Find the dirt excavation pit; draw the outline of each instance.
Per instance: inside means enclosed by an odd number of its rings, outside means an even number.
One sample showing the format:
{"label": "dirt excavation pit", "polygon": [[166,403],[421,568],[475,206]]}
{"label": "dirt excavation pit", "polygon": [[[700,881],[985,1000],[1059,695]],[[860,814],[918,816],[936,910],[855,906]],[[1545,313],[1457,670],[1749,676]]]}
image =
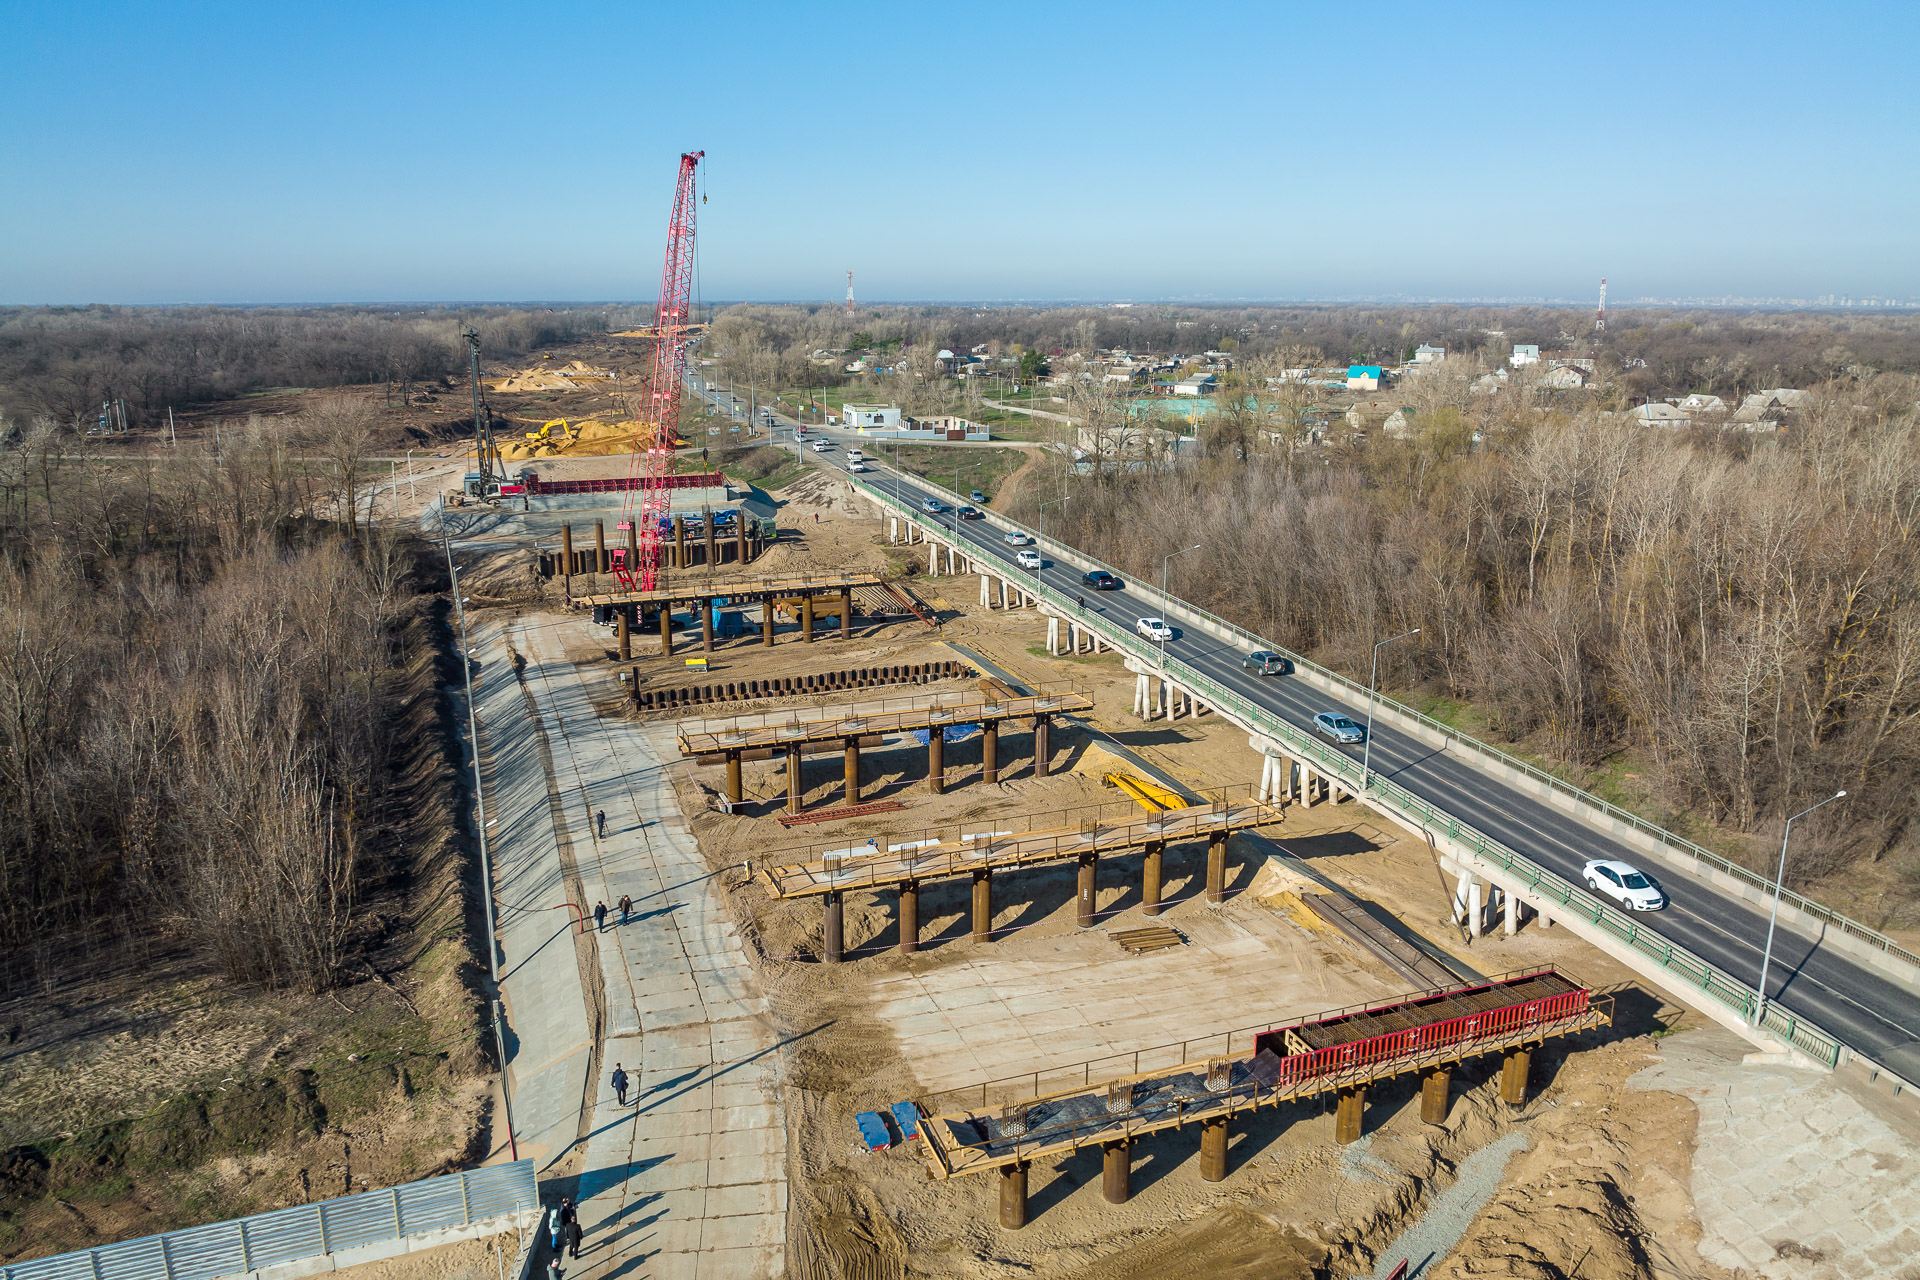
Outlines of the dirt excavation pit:
{"label": "dirt excavation pit", "polygon": [[[1073,866],[1034,867],[995,875],[992,940],[972,940],[969,882],[924,882],[919,898],[921,950],[900,953],[895,890],[847,891],[844,963],[822,964],[822,904],[779,900],[741,871],[797,849],[913,839],[920,830],[1010,823],[1087,804],[1128,811],[1104,774],[1146,766],[1195,791],[1258,776],[1246,735],[1218,716],[1144,723],[1130,713],[1133,678],[1113,655],[1048,656],[1042,614],[977,609],[977,578],[915,576],[915,590],[943,612],[940,638],[903,623],[867,638],[728,650],[726,679],[962,655],[1029,687],[1069,679],[1090,691],[1092,711],[1055,724],[1052,777],[1033,777],[1029,732],[1010,724],[1001,742],[1002,781],[980,781],[978,740],[947,747],[948,792],[929,793],[926,746],[906,739],[862,750],[862,802],[897,801],[901,810],[784,828],[785,770],[781,760],[747,761],[740,812],[713,811],[723,770],[679,761],[670,716],[637,717],[613,697],[601,714],[629,716],[670,765],[700,847],[749,938],[782,1037],[789,1137],[789,1267],[794,1276],[1236,1277],[1386,1275],[1394,1242],[1441,1238],[1421,1276],[1731,1277],[1695,1245],[1719,1248],[1726,1223],[1704,1230],[1694,1202],[1699,1046],[1719,1033],[1562,929],[1532,923],[1467,944],[1448,922],[1448,892],[1425,845],[1353,804],[1289,808],[1280,826],[1230,842],[1226,903],[1205,903],[1203,845],[1168,849],[1163,924],[1179,933],[1179,945],[1137,956],[1121,950],[1112,932],[1142,925],[1139,855],[1101,860],[1096,928],[1079,928]],[[1535,1051],[1527,1103],[1501,1103],[1492,1059],[1458,1066],[1445,1124],[1421,1123],[1416,1076],[1370,1087],[1360,1142],[1336,1144],[1332,1116],[1318,1102],[1265,1110],[1235,1124],[1225,1182],[1200,1179],[1194,1131],[1157,1133],[1135,1142],[1131,1200],[1117,1207],[1102,1199],[1098,1149],[1040,1160],[1030,1170],[1028,1227],[999,1228],[993,1175],[936,1181],[915,1142],[868,1155],[853,1117],[966,1085],[1405,993],[1413,984],[1324,924],[1302,901],[1315,887],[1274,845],[1472,969],[1487,975],[1552,962],[1614,997],[1615,1025]],[[798,489],[783,518],[804,515],[787,562],[822,571],[908,560],[867,512],[846,509],[843,486],[824,477]],[[804,806],[815,811],[843,803],[839,750],[805,759]],[[613,674],[589,623],[569,627],[569,652]],[[1765,1275],[1826,1275],[1793,1249]],[[793,706],[887,696],[871,689]],[[1669,1051],[1686,1069],[1660,1076]]]}

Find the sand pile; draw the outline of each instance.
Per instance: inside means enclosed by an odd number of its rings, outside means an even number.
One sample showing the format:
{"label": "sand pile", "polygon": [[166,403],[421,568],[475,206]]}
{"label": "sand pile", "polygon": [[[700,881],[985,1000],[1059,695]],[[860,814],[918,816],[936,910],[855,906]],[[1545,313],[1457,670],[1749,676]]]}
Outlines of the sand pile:
{"label": "sand pile", "polygon": [[[604,456],[631,452],[639,425],[634,419],[609,423],[589,419],[571,424],[574,435],[572,442],[562,438],[557,430],[549,439],[537,442],[523,439],[504,445],[500,453],[505,461],[517,461],[558,456]],[[684,440],[675,439],[675,448],[684,447]]]}
{"label": "sand pile", "polygon": [[489,389],[497,393],[517,393],[565,390],[599,380],[618,380],[615,372],[590,366],[578,359],[563,365],[536,365],[504,377],[485,380]]}

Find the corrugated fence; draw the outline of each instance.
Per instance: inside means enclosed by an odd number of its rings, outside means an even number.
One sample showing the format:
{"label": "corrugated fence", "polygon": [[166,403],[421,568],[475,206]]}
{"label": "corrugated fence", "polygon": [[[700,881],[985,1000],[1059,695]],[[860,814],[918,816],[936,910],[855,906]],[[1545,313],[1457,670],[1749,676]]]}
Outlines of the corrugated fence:
{"label": "corrugated fence", "polygon": [[532,1160],[522,1160],[245,1217],[0,1267],[5,1280],[214,1280],[438,1231],[443,1231],[539,1208]]}

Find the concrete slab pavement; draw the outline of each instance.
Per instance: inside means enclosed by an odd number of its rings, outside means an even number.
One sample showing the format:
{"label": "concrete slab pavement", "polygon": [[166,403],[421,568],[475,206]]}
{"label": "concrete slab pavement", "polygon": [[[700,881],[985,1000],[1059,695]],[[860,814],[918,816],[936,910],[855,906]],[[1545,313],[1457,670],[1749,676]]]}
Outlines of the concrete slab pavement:
{"label": "concrete slab pavement", "polygon": [[[580,1280],[637,1273],[653,1277],[781,1276],[785,1268],[785,1118],[778,1092],[777,1039],[743,943],[683,816],[666,770],[676,757],[629,723],[596,716],[584,674],[565,656],[561,636],[582,621],[535,617],[514,623],[515,644],[530,659],[524,676],[546,733],[566,824],[578,831],[575,851],[586,896],[609,905],[608,926],[597,935],[609,1024],[578,1194],[587,1243]],[[615,1099],[608,1080],[614,1063],[623,1063],[633,1081],[625,1109]],[[623,894],[633,897],[633,914],[623,925],[616,904]],[[607,818],[604,837],[592,819],[603,810]]]}
{"label": "concrete slab pavement", "polygon": [[475,674],[475,711],[490,769],[486,806],[497,903],[501,990],[507,1028],[507,1068],[520,1156],[534,1158],[540,1171],[560,1161],[576,1141],[592,1055],[592,1027],[568,912],[546,772],[536,722],[529,719],[506,645],[504,625],[491,621],[474,626],[469,637],[480,658]]}

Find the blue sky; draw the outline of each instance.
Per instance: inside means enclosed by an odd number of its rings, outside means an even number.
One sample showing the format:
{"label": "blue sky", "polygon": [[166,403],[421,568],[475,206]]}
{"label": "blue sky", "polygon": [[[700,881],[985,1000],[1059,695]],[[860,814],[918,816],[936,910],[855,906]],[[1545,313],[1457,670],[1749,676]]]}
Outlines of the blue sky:
{"label": "blue sky", "polygon": [[707,299],[839,297],[850,266],[863,299],[1590,296],[1604,274],[1612,297],[1920,295],[1920,4],[1396,5],[736,5],[51,3],[2,0],[7,54],[0,89],[0,303],[653,298],[677,153],[705,148],[699,286]]}

